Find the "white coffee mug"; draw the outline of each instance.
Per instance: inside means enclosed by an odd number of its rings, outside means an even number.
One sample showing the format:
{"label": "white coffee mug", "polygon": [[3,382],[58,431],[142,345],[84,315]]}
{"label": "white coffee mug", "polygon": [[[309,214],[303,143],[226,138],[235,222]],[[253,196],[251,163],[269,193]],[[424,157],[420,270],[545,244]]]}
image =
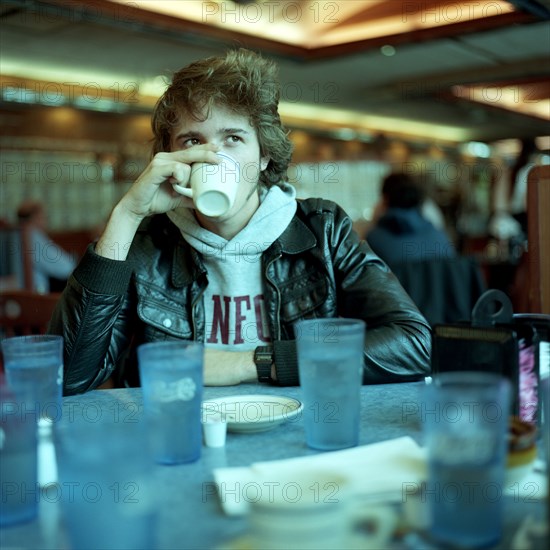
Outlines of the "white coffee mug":
{"label": "white coffee mug", "polygon": [[[247,497],[250,503],[249,520],[251,545],[265,550],[287,548],[298,550],[348,548],[376,549],[387,546],[397,523],[396,513],[386,507],[365,506],[355,501],[350,480],[340,473],[327,470],[307,470],[273,475],[263,474],[247,486]],[[362,529],[367,523],[370,528]]]}
{"label": "white coffee mug", "polygon": [[202,163],[194,163],[191,168],[191,173],[189,183],[190,187],[183,187],[177,184],[173,185],[174,189],[179,193],[192,199],[197,209],[206,216],[213,217],[219,217],[228,212],[234,204],[240,179],[240,167],[237,161],[224,153],[217,153],[221,160],[220,164]]}

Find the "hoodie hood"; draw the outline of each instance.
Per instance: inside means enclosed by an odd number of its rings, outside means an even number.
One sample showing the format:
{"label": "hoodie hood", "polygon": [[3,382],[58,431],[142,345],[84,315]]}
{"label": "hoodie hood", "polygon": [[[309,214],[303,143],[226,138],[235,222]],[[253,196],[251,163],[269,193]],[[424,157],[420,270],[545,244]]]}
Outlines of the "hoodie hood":
{"label": "hoodie hood", "polygon": [[184,239],[195,249],[206,256],[223,254],[233,256],[242,250],[242,245],[253,243],[259,253],[267,249],[285,230],[296,212],[296,192],[293,186],[287,184],[282,187],[274,186],[262,192],[260,196],[260,205],[246,226],[230,240],[224,238],[200,226],[193,210],[186,208],[179,208],[167,213],[168,217],[179,229]]}

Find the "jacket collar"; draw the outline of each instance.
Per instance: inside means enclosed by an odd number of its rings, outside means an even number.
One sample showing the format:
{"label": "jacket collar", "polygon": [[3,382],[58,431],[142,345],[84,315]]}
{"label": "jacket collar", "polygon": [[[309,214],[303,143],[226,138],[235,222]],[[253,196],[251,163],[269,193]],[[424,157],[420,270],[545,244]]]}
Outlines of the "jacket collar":
{"label": "jacket collar", "polygon": [[281,251],[290,254],[297,254],[314,247],[317,243],[316,237],[306,224],[296,215],[295,215],[286,229],[277,240]]}

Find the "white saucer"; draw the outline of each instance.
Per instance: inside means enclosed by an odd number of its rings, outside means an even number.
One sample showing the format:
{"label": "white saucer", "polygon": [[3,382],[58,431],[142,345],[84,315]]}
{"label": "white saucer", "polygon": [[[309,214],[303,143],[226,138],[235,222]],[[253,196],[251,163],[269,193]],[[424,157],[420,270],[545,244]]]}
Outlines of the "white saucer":
{"label": "white saucer", "polygon": [[203,422],[206,415],[223,415],[227,423],[227,429],[232,432],[243,433],[261,432],[269,430],[289,420],[296,418],[302,412],[303,404],[299,401],[289,397],[260,394],[244,395],[207,400],[202,403]]}

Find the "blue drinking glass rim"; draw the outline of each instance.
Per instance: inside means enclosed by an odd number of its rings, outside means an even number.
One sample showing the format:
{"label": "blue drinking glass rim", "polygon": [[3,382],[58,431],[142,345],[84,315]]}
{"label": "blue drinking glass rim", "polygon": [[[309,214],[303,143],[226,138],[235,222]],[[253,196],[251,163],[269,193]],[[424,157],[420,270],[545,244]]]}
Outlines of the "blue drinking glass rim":
{"label": "blue drinking glass rim", "polygon": [[509,379],[503,375],[498,373],[478,371],[463,370],[457,371],[437,373],[432,375],[431,385],[439,387],[448,387],[452,385],[473,387],[473,385],[485,387],[503,385],[510,385]]}
{"label": "blue drinking glass rim", "polygon": [[51,350],[51,344],[57,344],[61,350],[63,346],[63,336],[57,335],[23,335],[19,336],[7,337],[0,342],[3,351],[8,351],[11,353],[23,353],[27,354],[30,350],[27,346],[32,345],[32,353]]}
{"label": "blue drinking glass rim", "polygon": [[165,356],[171,356],[179,352],[185,352],[198,353],[202,356],[204,349],[204,343],[197,341],[177,340],[179,341],[167,341],[149,342],[142,344],[137,347],[138,365],[143,360],[145,356],[154,353],[159,353]]}
{"label": "blue drinking glass rim", "polygon": [[353,330],[360,326],[366,328],[367,324],[365,320],[360,319],[356,318],[342,318],[338,317],[334,318],[320,317],[321,318],[301,319],[296,321],[293,325],[300,326],[309,326],[317,324],[330,325],[337,325],[339,329],[348,330]]}
{"label": "blue drinking glass rim", "polygon": [[321,331],[325,337],[330,336],[334,337],[338,335],[343,336],[353,335],[357,334],[358,329],[361,329],[364,335],[366,335],[367,323],[363,319],[337,317],[333,318],[321,317],[320,318],[304,319],[298,320],[293,323],[293,330],[295,339],[298,345],[300,345],[300,340],[308,341],[315,336],[315,329],[312,331],[314,334],[309,334],[307,338],[302,338],[306,333],[307,327],[318,327],[316,337],[321,337]]}
{"label": "blue drinking glass rim", "polygon": [[202,342],[189,340],[172,340],[168,341],[162,341],[146,342],[138,346],[138,354],[140,349],[142,350],[159,349],[157,350],[174,348],[177,349],[186,349],[191,347],[200,348],[204,348],[204,344]]}

